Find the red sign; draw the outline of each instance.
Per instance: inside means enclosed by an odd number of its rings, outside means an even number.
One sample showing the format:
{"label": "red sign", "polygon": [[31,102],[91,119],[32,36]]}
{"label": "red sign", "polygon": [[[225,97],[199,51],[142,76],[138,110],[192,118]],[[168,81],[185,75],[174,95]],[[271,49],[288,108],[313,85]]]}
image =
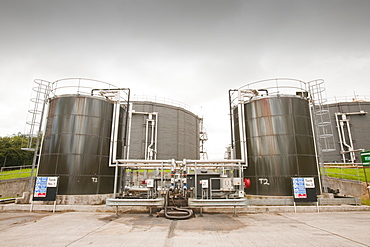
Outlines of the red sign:
{"label": "red sign", "polygon": [[307,198],[307,194],[296,194],[296,198]]}
{"label": "red sign", "polygon": [[34,197],[46,197],[46,193],[36,193],[35,192]]}

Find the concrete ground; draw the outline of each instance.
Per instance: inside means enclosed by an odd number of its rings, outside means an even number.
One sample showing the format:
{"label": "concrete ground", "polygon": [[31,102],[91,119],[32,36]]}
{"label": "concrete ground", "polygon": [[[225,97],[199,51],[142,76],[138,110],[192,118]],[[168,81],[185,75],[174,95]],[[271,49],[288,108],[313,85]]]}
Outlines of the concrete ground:
{"label": "concrete ground", "polygon": [[163,218],[151,217],[146,214],[131,214],[123,213],[118,216],[111,212],[55,212],[0,211],[0,246],[7,246],[157,246],[370,246],[370,212],[366,211],[303,213],[262,213],[256,214],[244,213],[235,218],[230,214],[206,214],[202,217],[197,217],[186,220],[170,220]]}

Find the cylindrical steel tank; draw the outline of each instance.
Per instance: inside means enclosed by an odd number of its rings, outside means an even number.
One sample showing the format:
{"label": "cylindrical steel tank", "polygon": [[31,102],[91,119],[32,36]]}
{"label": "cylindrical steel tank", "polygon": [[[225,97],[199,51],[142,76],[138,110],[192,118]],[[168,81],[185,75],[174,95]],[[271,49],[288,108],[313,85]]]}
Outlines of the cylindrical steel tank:
{"label": "cylindrical steel tank", "polygon": [[[188,159],[199,159],[199,136],[200,120],[197,115],[182,107],[162,103],[147,101],[133,101],[132,106],[133,112],[132,112],[129,143],[129,159],[156,159],[160,160],[167,159],[173,159],[177,160]],[[147,155],[149,148],[153,149],[153,156]]]}
{"label": "cylindrical steel tank", "polygon": [[[350,97],[337,97],[328,104],[327,107],[330,112],[331,123],[336,123],[333,127],[334,137],[334,141],[336,145],[336,150],[323,153],[323,158],[325,163],[351,163],[352,161],[356,163],[361,163],[360,150],[370,150],[370,139],[368,134],[370,130],[370,96],[357,96],[358,98]],[[354,152],[349,152],[350,150],[354,150]]]}
{"label": "cylindrical steel tank", "polygon": [[[65,95],[52,98],[49,102],[49,110],[46,129],[39,164],[38,176],[59,176],[59,181],[58,194],[63,195],[105,194],[113,192],[114,176],[114,168],[109,168],[109,155],[112,121],[113,107],[113,103],[103,98],[99,98],[90,96],[74,95]],[[123,108],[121,111],[121,120],[123,113]],[[118,138],[120,143],[123,138]],[[122,153],[122,148],[117,152]]]}
{"label": "cylindrical steel tank", "polygon": [[[293,194],[292,185],[292,177],[315,177],[317,193],[319,193],[319,181],[314,138],[312,126],[308,99],[304,97],[292,95],[274,95],[270,96],[266,95],[263,97],[256,97],[247,102],[243,103],[245,132],[244,136],[247,149],[246,155],[249,167],[245,170],[244,177],[251,180],[251,185],[246,191],[247,194],[278,196],[290,196]],[[240,145],[239,122],[238,109],[234,108],[234,116],[235,144],[236,159],[242,157]]]}

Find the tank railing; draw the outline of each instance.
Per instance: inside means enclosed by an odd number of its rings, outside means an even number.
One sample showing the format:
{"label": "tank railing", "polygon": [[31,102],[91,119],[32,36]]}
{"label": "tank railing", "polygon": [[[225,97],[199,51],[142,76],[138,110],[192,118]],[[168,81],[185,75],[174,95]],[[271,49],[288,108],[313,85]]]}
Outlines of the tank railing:
{"label": "tank railing", "polygon": [[[254,98],[270,97],[279,96],[289,96],[304,97],[304,94],[300,95],[297,95],[297,92],[308,92],[308,83],[299,80],[287,78],[277,78],[275,79],[268,79],[250,83],[243,86],[236,90],[230,90],[233,91],[254,90],[259,94],[256,94],[251,97],[246,97],[246,102],[251,100]],[[236,101],[238,97],[233,93],[229,95],[231,96],[230,103],[232,106],[236,106]]]}
{"label": "tank railing", "polygon": [[161,103],[170,105],[178,107],[185,109],[189,111],[193,111],[193,108],[189,105],[185,103],[175,100],[163,97],[154,96],[142,95],[135,95],[135,93],[132,97],[131,101],[145,101],[157,103]]}
{"label": "tank railing", "polygon": [[[112,84],[105,82],[93,79],[83,78],[64,78],[66,79],[61,79],[53,82],[51,86],[51,96],[54,97],[58,96],[71,94],[84,95],[91,95],[91,90],[93,89],[97,89],[101,88],[110,89],[118,88],[118,87]],[[104,96],[99,95],[95,95],[96,97],[100,97],[104,98]]]}
{"label": "tank railing", "polygon": [[352,96],[339,96],[331,97],[327,99],[327,104],[341,103],[348,102],[354,102],[358,103],[365,102],[370,102],[370,95],[356,95]]}
{"label": "tank railing", "polygon": [[299,82],[303,84],[306,84],[306,82],[296,79],[292,78],[271,78],[273,79],[269,79],[261,80],[249,83],[242,86],[239,88],[242,88],[249,85],[260,84],[266,82],[270,84],[271,86],[271,82],[275,81],[275,84],[279,85],[279,81],[292,82],[296,83]]}
{"label": "tank railing", "polygon": [[[109,89],[93,88],[90,93],[91,96],[96,96],[111,100],[111,101],[115,101],[119,100],[121,105],[127,104],[127,102],[129,102],[130,93],[130,89],[128,88],[113,88]],[[95,90],[99,92],[99,94],[94,94]],[[121,93],[124,93],[124,96],[121,96]],[[128,105],[127,108],[128,110]]]}
{"label": "tank railing", "polygon": [[[264,84],[268,87],[272,88],[276,88],[278,90],[281,88],[293,88],[291,87],[299,88],[305,90],[307,90],[307,83],[303,81],[295,79],[287,78],[278,78],[274,79],[268,79],[249,83],[239,88],[240,89],[246,88],[249,89],[254,88],[252,89],[261,88],[265,88]],[[270,86],[274,84],[276,85],[274,86]],[[258,83],[258,87],[256,86]],[[296,85],[298,84],[299,86]]]}
{"label": "tank railing", "polygon": [[117,163],[111,164],[110,165],[111,167],[115,167],[116,165],[126,167],[155,167],[164,165],[166,167],[170,167],[174,165],[172,164],[185,164],[192,167],[196,165],[200,167],[216,167],[233,166],[237,166],[241,165],[241,166],[245,167],[244,162],[244,161],[239,159],[223,160],[198,160],[186,159],[179,161],[173,159],[161,160],[153,160],[133,159],[117,159]]}
{"label": "tank railing", "polygon": [[[262,89],[249,89],[251,90],[255,90],[259,94],[251,95],[250,96],[243,94],[244,102],[249,102],[254,99],[258,99],[272,97],[280,96],[281,97],[290,97],[305,98],[309,98],[303,95],[299,95],[296,93],[301,92],[308,92],[302,88],[296,87],[297,88],[291,87],[286,86],[288,87],[283,86],[285,87],[280,87],[280,89],[292,89],[295,91],[281,93],[283,92],[279,91],[274,91],[270,90],[275,88],[271,87],[266,87]],[[233,92],[230,97],[230,103],[232,107],[236,106],[238,101],[238,97]],[[265,91],[265,90],[269,93],[261,94],[260,91]]]}
{"label": "tank railing", "polygon": [[[243,88],[238,90],[248,89],[250,90],[254,89],[258,91],[262,91],[267,90],[269,95],[273,93],[277,95],[278,94],[286,94],[291,95],[287,93],[285,93],[280,91],[280,89],[289,89],[296,90],[307,91],[307,89],[305,88],[293,86],[287,85],[282,85],[284,86],[274,87],[266,87],[248,88]],[[293,92],[295,92],[294,90]]]}

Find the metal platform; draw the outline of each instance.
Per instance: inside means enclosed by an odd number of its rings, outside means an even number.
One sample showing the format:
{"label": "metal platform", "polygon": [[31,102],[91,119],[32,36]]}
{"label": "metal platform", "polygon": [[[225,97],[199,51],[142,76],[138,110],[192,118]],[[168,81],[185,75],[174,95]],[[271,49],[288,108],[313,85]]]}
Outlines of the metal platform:
{"label": "metal platform", "polygon": [[246,207],[248,203],[246,198],[243,198],[239,199],[189,199],[188,202],[189,207],[197,208],[200,207],[219,207],[232,206],[236,207],[237,206],[242,207]]}
{"label": "metal platform", "polygon": [[140,206],[159,207],[164,207],[164,198],[150,199],[127,199],[111,198],[107,198],[106,202],[106,206]]}
{"label": "metal platform", "polygon": [[237,216],[236,213],[236,207],[247,207],[247,198],[231,199],[193,199],[189,198],[188,202],[188,206],[191,208],[200,208],[200,214],[202,217],[202,209],[205,207],[233,207],[234,211],[233,216]]}

